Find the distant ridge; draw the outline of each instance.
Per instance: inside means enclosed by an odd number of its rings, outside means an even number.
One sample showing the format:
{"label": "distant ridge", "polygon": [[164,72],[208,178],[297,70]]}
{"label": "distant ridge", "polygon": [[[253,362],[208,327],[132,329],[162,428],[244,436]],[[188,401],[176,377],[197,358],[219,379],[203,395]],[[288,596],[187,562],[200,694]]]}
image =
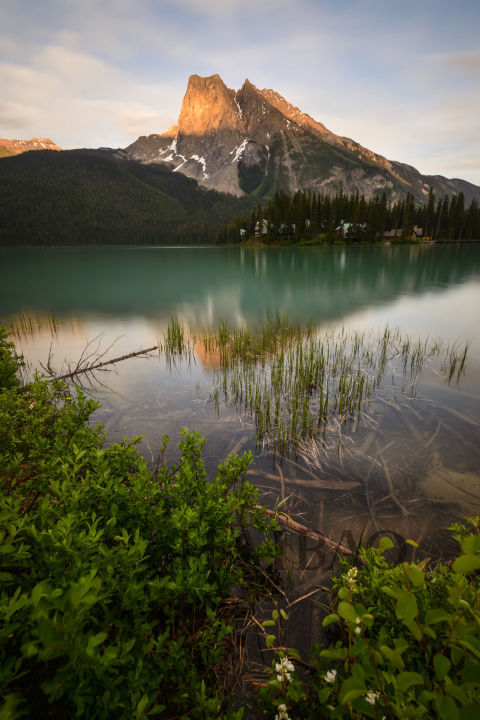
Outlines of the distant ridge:
{"label": "distant ridge", "polygon": [[389,160],[348,138],[339,136],[294,106],[273,90],[267,89],[260,90],[247,79],[238,91],[228,88],[219,75],[207,77],[190,76],[177,124],[164,133],[140,137],[125,149],[131,157],[145,163],[162,163],[181,173],[193,178],[206,187],[238,195],[251,194],[261,197],[271,197],[277,191],[310,190],[332,195],[340,192],[364,194],[367,199],[384,192],[389,200],[396,201],[410,193],[419,202],[424,202],[432,186],[438,198],[446,194],[463,192],[468,203],[474,198],[480,201],[480,187],[463,180],[423,175],[412,166]]}
{"label": "distant ridge", "polygon": [[29,140],[15,139],[8,139],[0,138],[0,157],[4,157],[21,154],[21,153],[34,150],[61,150],[61,148],[48,138],[38,137],[33,137]]}

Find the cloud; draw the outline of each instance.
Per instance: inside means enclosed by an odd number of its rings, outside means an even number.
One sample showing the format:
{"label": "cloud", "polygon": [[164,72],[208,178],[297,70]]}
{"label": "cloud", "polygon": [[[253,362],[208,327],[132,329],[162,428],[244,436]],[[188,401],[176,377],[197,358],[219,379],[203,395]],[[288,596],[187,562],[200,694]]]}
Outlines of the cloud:
{"label": "cloud", "polygon": [[0,116],[2,136],[16,137],[20,128],[24,134],[49,136],[62,147],[96,146],[103,145],[122,146],[130,143],[140,134],[163,131],[176,119],[169,109],[177,99],[178,89],[165,83],[138,83],[137,78],[90,55],[56,45],[44,48],[35,56],[33,64],[35,68],[3,63],[0,67],[0,85],[3,89],[4,100],[0,102]]}

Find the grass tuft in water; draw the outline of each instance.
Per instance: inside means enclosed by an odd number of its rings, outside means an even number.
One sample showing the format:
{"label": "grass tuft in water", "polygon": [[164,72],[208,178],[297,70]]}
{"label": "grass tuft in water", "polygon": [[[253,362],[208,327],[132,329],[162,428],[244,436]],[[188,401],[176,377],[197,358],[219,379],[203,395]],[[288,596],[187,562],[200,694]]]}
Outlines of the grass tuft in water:
{"label": "grass tuft in water", "polygon": [[[204,356],[212,359],[216,391],[213,395],[217,409],[220,395],[238,410],[242,409],[253,418],[258,440],[267,443],[281,453],[297,448],[302,439],[323,435],[332,423],[338,428],[347,420],[356,421],[362,412],[367,411],[384,380],[388,368],[394,382],[401,378],[404,391],[409,388],[410,398],[414,397],[416,380],[428,359],[448,382],[459,380],[465,369],[468,345],[459,350],[455,346],[447,347],[440,341],[420,340],[414,342],[402,333],[387,326],[380,334],[341,330],[324,332],[311,326],[302,327],[277,314],[260,326],[233,328],[225,321],[215,329],[203,331],[199,341]],[[170,353],[182,354],[189,345],[179,321],[172,317],[164,344]],[[398,390],[396,386],[391,390],[395,397]]]}

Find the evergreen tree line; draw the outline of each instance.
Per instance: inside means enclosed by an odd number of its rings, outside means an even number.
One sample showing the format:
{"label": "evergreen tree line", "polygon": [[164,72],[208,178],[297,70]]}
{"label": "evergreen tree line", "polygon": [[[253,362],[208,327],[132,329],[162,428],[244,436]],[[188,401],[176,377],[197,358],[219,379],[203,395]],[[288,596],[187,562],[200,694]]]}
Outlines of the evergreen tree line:
{"label": "evergreen tree line", "polygon": [[[480,238],[480,206],[474,198],[467,208],[463,193],[437,199],[431,187],[425,205],[418,205],[411,194],[393,204],[388,204],[385,192],[368,200],[359,193],[348,195],[342,193],[332,196],[311,192],[300,191],[292,196],[280,191],[264,206],[259,205],[247,215],[240,216],[225,225],[219,238],[220,242],[232,243],[257,235],[269,239],[284,239],[294,242],[323,236],[327,240],[333,240],[341,235],[347,239],[370,242],[383,240],[385,231],[400,230],[395,240],[410,239],[414,227],[421,228],[421,237],[440,240],[467,240]],[[263,229],[268,229],[268,234],[263,233]]]}

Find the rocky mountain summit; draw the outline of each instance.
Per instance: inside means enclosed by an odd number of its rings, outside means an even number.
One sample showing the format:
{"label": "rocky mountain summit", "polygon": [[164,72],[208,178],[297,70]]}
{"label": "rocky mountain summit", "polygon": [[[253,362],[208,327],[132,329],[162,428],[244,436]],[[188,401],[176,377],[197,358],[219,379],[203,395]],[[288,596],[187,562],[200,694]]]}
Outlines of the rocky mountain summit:
{"label": "rocky mountain summit", "polygon": [[273,90],[256,88],[247,78],[238,92],[228,88],[219,75],[204,77],[191,75],[177,124],[164,133],[140,137],[126,149],[131,157],[145,163],[164,163],[173,169],[195,179],[206,187],[238,195],[254,193],[260,197],[272,196],[277,189],[286,191],[311,190],[328,194],[359,192],[369,198],[384,191],[393,202],[410,192],[420,203],[426,199],[431,185],[437,195],[463,192],[467,201],[475,197],[480,201],[480,187],[459,179],[450,180],[441,176],[425,176],[409,165],[388,160],[348,138],[339,136],[294,106]]}
{"label": "rocky mountain summit", "polygon": [[0,157],[5,156],[10,156],[33,150],[62,150],[53,141],[47,138],[39,137],[33,137],[29,140],[15,139],[6,139],[0,138]]}

